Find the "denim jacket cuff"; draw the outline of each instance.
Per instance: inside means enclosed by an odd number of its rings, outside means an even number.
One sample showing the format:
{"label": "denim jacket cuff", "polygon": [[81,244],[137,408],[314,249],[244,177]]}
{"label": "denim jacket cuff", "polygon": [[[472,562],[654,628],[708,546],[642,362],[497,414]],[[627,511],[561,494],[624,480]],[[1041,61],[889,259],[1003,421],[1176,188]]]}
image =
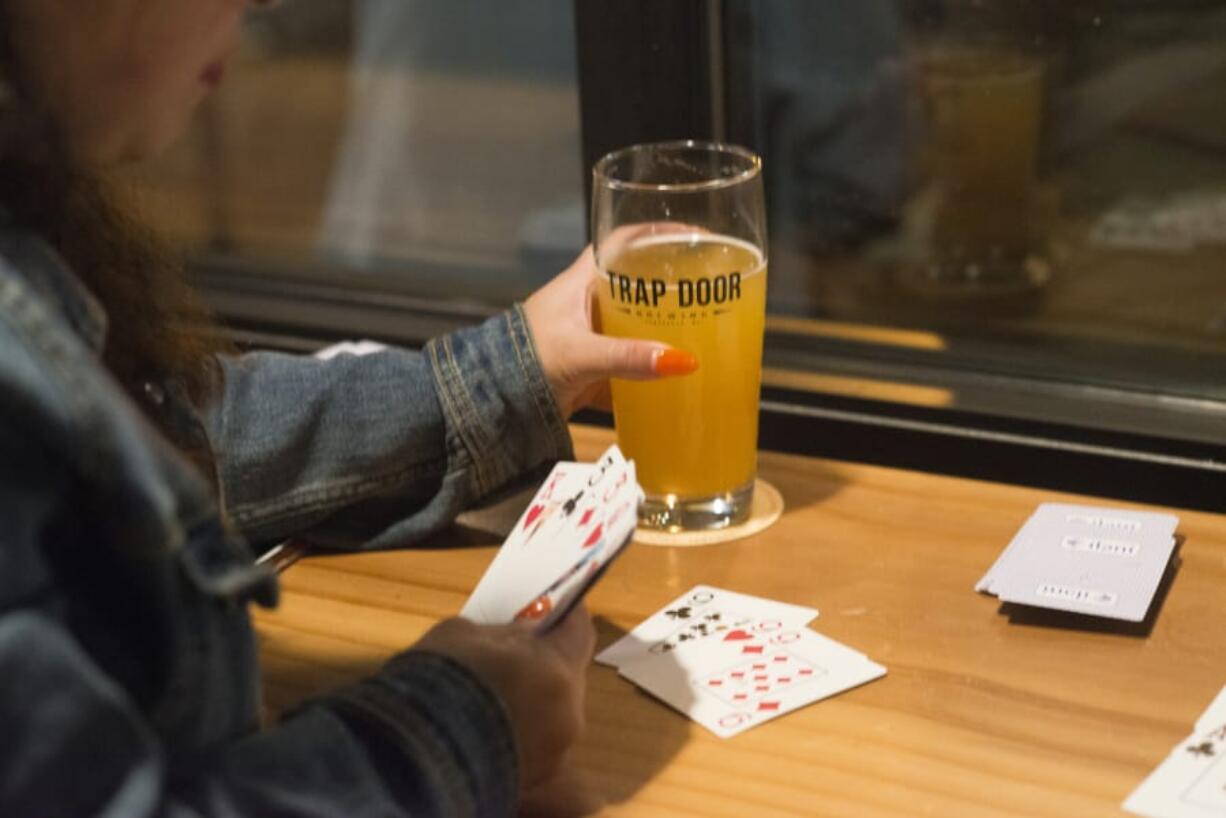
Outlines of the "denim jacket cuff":
{"label": "denim jacket cuff", "polygon": [[[408,792],[411,800],[420,802],[423,784],[439,814],[458,816],[512,816],[518,803],[519,773],[517,752],[510,720],[500,700],[468,669],[447,657],[422,651],[410,651],[393,658],[379,674],[316,701],[333,710],[369,741],[373,753],[390,753],[395,756],[378,765],[393,792]],[[427,779],[408,787],[396,780],[397,774],[408,775],[411,770]]]}
{"label": "denim jacket cuff", "polygon": [[521,306],[516,307],[479,325],[431,341],[426,347],[446,420],[449,449],[464,451],[472,465],[474,501],[485,498],[524,474],[545,463],[572,458],[573,450],[568,430],[540,364],[535,345]]}

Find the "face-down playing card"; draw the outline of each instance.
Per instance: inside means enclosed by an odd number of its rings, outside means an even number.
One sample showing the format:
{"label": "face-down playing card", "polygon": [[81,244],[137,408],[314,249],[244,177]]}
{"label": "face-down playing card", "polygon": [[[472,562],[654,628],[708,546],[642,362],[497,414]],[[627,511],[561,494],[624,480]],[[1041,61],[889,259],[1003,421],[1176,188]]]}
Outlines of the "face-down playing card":
{"label": "face-down playing card", "polygon": [[1041,503],[1024,523],[990,569],[975,586],[976,591],[998,595],[1003,581],[1015,573],[1026,570],[1036,559],[1041,565],[1056,561],[1084,561],[1092,567],[1096,561],[1106,566],[1107,570],[1153,558],[1162,561],[1162,550],[1171,543],[1179,519],[1173,515],[1146,511],[1057,503]]}
{"label": "face-down playing card", "polygon": [[1023,551],[1012,556],[1006,573],[994,582],[994,587],[1001,601],[1137,622],[1145,619],[1169,563],[1175,542],[1169,534],[1158,537],[1108,535],[1092,532],[1062,530],[1037,540]]}
{"label": "face-down playing card", "polygon": [[1045,502],[1034,512],[975,588],[1000,597],[1001,601],[1137,622],[1145,618],[1171,557],[1178,518],[1165,513]]}

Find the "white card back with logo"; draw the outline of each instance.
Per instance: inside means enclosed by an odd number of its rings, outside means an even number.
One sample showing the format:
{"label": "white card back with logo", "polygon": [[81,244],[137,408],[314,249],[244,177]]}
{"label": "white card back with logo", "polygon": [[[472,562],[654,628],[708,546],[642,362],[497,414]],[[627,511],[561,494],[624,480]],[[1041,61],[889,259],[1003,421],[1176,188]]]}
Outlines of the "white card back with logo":
{"label": "white card back with logo", "polygon": [[1009,548],[1006,563],[991,572],[991,588],[1002,601],[1136,622],[1144,620],[1166,569],[1175,543],[1173,533],[1178,521],[1173,515],[1062,504],[1044,504]]}

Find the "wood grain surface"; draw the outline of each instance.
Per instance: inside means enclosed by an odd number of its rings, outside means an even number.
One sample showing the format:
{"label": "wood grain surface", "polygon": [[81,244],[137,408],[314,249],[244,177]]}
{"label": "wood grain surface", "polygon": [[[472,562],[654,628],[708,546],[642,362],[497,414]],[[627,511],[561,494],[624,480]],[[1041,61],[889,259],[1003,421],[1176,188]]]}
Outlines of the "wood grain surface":
{"label": "wood grain surface", "polygon": [[[1012,617],[971,588],[1039,502],[1056,500],[1116,503],[1024,488],[764,452],[759,473],[780,489],[788,508],[773,529],[738,542],[689,550],[633,544],[589,597],[603,646],[696,583],[703,583],[821,609],[812,627],[889,667],[886,678],[798,711],[729,740],[720,740],[618,677],[614,670],[594,665],[589,674],[588,731],[575,756],[584,783],[605,804],[601,814],[623,816],[1045,816],[1072,818],[1121,815],[1120,803],[1190,728],[1226,680],[1226,516],[1180,511],[1178,563],[1155,615],[1139,630],[1090,629],[1064,617]],[[269,712],[371,671],[441,618],[455,614],[493,556],[500,535],[472,527],[449,532],[436,549],[306,558],[284,572],[281,609],[257,614]],[[574,428],[579,457],[592,460],[613,438],[608,430]]]}

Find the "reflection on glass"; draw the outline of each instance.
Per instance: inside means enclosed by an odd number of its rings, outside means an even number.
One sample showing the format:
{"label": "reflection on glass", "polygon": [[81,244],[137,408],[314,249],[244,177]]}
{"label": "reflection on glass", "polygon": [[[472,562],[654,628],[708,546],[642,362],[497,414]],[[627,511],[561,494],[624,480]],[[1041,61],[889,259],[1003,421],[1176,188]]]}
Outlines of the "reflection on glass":
{"label": "reflection on glass", "polygon": [[185,144],[168,157],[135,172],[153,220],[176,237],[202,248],[241,256],[248,264],[332,270],[335,275],[381,276],[419,294],[463,298],[500,303],[522,296],[571,262],[586,240],[573,25],[570,5],[517,0],[493,4],[476,0],[367,0],[337,3],[332,0],[298,0],[272,11],[253,14],[241,54]]}
{"label": "reflection on glass", "polygon": [[[1033,378],[1162,396],[1165,406],[1203,415],[1226,402],[1226,245],[1226,0],[1099,0],[1087,4],[1048,0],[727,0],[720,62],[730,97],[729,136],[763,155],[771,220],[770,320],[815,320],[809,332],[787,332],[795,350],[847,352],[840,375],[874,375],[885,360],[915,385],[950,390],[954,407],[1041,417],[1048,405],[1020,400],[985,406],[978,391],[956,387],[963,374]],[[136,174],[153,222],[199,247],[239,256],[246,267],[303,270],[346,282],[384,276],[412,294],[500,303],[522,296],[570,260],[585,234],[572,3],[472,0],[297,0],[254,18],[244,55],[182,149]],[[1226,443],[1226,423],[1156,429],[1145,411],[1122,418],[1067,419]],[[859,339],[909,330],[941,338],[939,351],[840,340],[824,328],[854,326]],[[630,47],[662,48],[646,34]]]}
{"label": "reflection on glass", "polygon": [[933,204],[929,274],[934,278],[973,285],[982,281],[1014,281],[1023,276],[1024,265],[1035,248],[1033,209],[1041,107],[1042,67],[1038,59],[1006,51],[949,48],[932,51],[922,63],[923,97],[928,118]]}
{"label": "reflection on glass", "polygon": [[[764,157],[773,228],[771,312],[778,316],[937,332],[946,342],[941,353],[891,350],[886,358],[934,384],[957,383],[958,373],[1029,377],[1166,395],[1171,401],[1226,398],[1226,379],[1216,377],[1226,350],[1226,1],[1151,3],[1111,0],[1091,4],[981,0],[873,0],[845,3],[776,2],[735,4],[752,24],[732,31],[732,72],[753,71],[755,115],[749,123]],[[1154,427],[1139,413],[1123,419],[1074,418],[1078,423],[1118,423],[1120,428],[1204,439],[1206,428]],[[985,407],[974,391],[955,392],[955,406],[1044,418],[1042,400]],[[868,344],[845,351],[861,358],[868,373],[883,351]]]}

